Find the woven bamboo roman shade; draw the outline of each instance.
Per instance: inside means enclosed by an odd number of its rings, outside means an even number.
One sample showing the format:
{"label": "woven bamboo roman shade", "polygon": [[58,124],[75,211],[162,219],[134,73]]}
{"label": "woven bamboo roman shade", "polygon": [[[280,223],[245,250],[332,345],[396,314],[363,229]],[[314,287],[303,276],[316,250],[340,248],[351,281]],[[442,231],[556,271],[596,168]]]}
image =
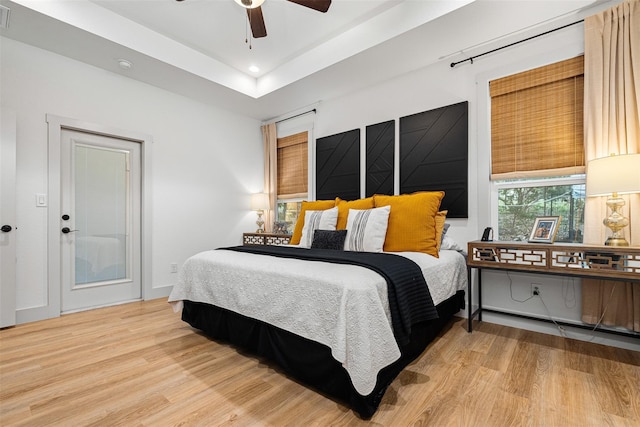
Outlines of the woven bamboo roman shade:
{"label": "woven bamboo roman shade", "polygon": [[304,132],[277,139],[277,195],[279,199],[306,197],[308,192],[308,132]]}
{"label": "woven bamboo roman shade", "polygon": [[583,123],[584,56],[574,58],[499,79],[490,82],[491,108],[491,147],[492,163],[491,180],[502,179],[556,176],[585,173]]}

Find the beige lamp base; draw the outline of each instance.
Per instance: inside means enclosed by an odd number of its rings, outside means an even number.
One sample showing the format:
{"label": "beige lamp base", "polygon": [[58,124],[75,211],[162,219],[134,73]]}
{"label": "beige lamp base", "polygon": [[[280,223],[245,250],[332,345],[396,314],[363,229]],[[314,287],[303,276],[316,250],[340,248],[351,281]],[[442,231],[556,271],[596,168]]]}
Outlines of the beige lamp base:
{"label": "beige lamp base", "polygon": [[257,228],[256,233],[264,233],[264,229],[263,227],[265,222],[264,221],[262,217],[262,216],[264,212],[263,210],[258,210],[257,213],[258,218],[256,222],[257,226],[258,224],[258,230]]}
{"label": "beige lamp base", "polygon": [[605,241],[605,245],[608,246],[616,246],[627,247],[629,246],[629,242],[623,237],[615,237],[611,236]]}
{"label": "beige lamp base", "polygon": [[613,193],[607,200],[607,205],[611,210],[611,215],[603,220],[603,224],[612,230],[612,235],[605,241],[605,245],[610,246],[629,246],[629,242],[625,238],[622,230],[629,224],[628,219],[623,216],[620,211],[625,204],[624,198],[619,197],[617,193]]}

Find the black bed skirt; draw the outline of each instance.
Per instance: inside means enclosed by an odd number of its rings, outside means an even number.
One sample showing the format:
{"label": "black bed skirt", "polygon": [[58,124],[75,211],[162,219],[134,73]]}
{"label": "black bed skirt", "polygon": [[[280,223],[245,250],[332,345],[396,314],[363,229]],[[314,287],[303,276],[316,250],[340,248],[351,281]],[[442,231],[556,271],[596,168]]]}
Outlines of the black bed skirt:
{"label": "black bed skirt", "polygon": [[231,343],[241,349],[274,362],[290,376],[349,406],[364,419],[369,419],[376,411],[386,390],[402,369],[418,357],[449,321],[455,313],[464,307],[464,291],[458,291],[455,295],[436,306],[440,318],[415,325],[412,329],[410,343],[400,348],[402,357],[379,372],[375,389],[367,396],[362,396],[354,389],[347,371],[332,357],[330,347],[302,337],[269,324],[208,304],[185,301],[181,319],[213,339]]}

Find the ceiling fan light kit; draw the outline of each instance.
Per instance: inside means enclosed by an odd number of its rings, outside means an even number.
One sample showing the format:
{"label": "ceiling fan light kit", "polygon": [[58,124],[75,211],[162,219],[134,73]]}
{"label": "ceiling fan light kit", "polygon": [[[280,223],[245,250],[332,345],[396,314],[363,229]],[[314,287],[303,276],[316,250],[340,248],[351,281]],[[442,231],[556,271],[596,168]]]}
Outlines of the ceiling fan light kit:
{"label": "ceiling fan light kit", "polygon": [[256,8],[261,6],[264,2],[266,0],[234,0],[236,3],[245,8],[250,9]]}

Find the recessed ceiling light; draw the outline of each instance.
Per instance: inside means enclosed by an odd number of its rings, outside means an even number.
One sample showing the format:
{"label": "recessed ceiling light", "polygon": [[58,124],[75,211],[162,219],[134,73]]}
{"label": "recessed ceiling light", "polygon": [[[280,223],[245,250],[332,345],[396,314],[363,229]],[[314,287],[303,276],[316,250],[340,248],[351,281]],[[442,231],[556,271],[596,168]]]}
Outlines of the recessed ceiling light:
{"label": "recessed ceiling light", "polygon": [[133,64],[129,61],[124,59],[118,59],[117,61],[120,68],[124,70],[129,70],[133,68]]}
{"label": "recessed ceiling light", "polygon": [[260,71],[260,68],[254,65],[251,65],[249,68],[250,71],[254,73],[256,73]]}

